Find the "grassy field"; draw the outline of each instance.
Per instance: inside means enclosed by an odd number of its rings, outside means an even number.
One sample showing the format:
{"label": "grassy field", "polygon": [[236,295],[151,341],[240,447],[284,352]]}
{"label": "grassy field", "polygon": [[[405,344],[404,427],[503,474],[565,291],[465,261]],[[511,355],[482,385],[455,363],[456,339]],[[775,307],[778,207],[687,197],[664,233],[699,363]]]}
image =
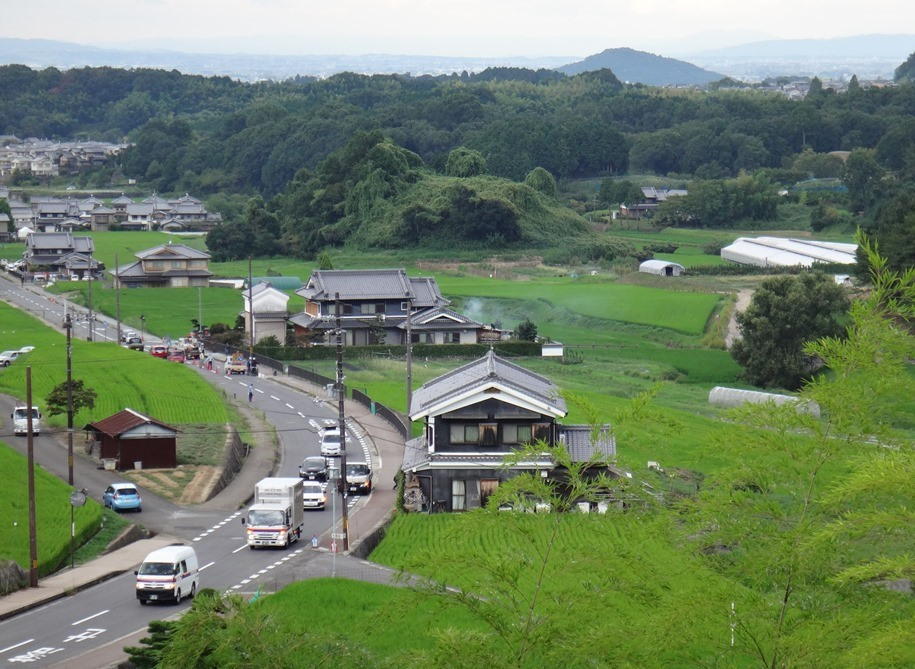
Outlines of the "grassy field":
{"label": "grassy field", "polygon": [[[142,353],[122,348],[113,343],[92,343],[73,339],[73,377],[84,381],[87,386],[96,390],[98,396],[94,409],[82,409],[75,417],[77,426],[106,417],[127,406],[169,423],[224,423],[233,419],[223,399],[203,378],[189,368]],[[40,407],[52,388],[65,380],[66,349],[64,336],[24,313],[0,301],[0,344],[4,350],[29,345],[36,347],[34,351],[0,372],[0,391],[21,398],[25,397],[25,367],[32,366],[33,397]],[[44,419],[54,425],[63,425],[64,416],[48,417]]]}
{"label": "grassy field", "polygon": [[[29,565],[29,558],[27,486],[27,459],[4,443],[0,441],[0,471],[4,471],[4,485],[0,487],[0,517],[3,521],[0,525],[0,559],[11,559],[27,570]],[[45,575],[55,570],[69,555],[70,509],[69,496],[72,490],[67,484],[36,466],[35,477],[38,557],[40,574]],[[96,533],[101,523],[102,508],[95,500],[90,500],[75,512],[77,546]]]}
{"label": "grassy field", "polygon": [[505,298],[520,300],[535,300],[547,303],[554,308],[567,309],[587,317],[666,328],[689,334],[702,334],[710,315],[720,296],[693,292],[681,292],[621,284],[589,277],[544,279],[534,282],[506,281],[481,277],[438,275],[438,281],[443,293],[448,296]]}

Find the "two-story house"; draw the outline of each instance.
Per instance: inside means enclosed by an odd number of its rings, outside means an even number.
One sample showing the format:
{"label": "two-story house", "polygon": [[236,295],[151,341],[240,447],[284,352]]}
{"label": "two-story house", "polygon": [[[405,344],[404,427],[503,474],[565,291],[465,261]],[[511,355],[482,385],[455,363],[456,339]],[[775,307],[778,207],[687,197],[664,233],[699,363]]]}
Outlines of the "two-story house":
{"label": "two-story house", "polygon": [[47,233],[33,232],[26,237],[26,250],[23,256],[31,273],[55,273],[68,276],[75,274],[81,277],[87,272],[95,272],[101,268],[100,263],[91,256],[94,246],[93,238],[86,236],[76,236],[69,232],[51,232]]}
{"label": "two-story house", "polygon": [[549,379],[499,357],[491,350],[481,358],[427,382],[412,394],[409,419],[423,421],[423,435],[406,443],[402,466],[408,490],[413,491],[414,510],[460,511],[482,506],[501,482],[522,472],[539,472],[545,476],[558,475],[557,466],[549,453],[507,465],[513,452],[527,444],[541,440],[552,446],[561,444],[568,449],[574,461],[586,462],[615,455],[615,442],[605,425],[594,444],[590,426],[561,424],[557,421],[567,414],[566,405],[557,388]]}
{"label": "two-story house", "polygon": [[341,304],[341,322],[346,333],[345,344],[350,345],[368,345],[375,344],[404,345],[409,328],[413,343],[477,343],[483,330],[492,329],[448,308],[449,301],[443,297],[433,277],[408,277],[404,269],[374,269],[370,270],[315,270],[297,294],[306,299],[304,312],[290,317],[297,335],[311,336],[316,339],[334,328],[335,302],[338,296]]}
{"label": "two-story house", "polygon": [[169,243],[135,253],[137,260],[109,272],[115,276],[115,282],[124,287],[157,286],[177,287],[194,286],[207,286],[212,273],[208,269],[209,254],[182,244]]}
{"label": "two-story house", "polygon": [[[262,281],[253,286],[250,291],[246,290],[242,291],[244,310],[239,314],[245,319],[245,331],[251,336],[252,331],[254,343],[257,343],[273,335],[281,345],[285,344],[286,338],[286,321],[288,316],[287,303],[290,296],[274,287],[270,282]],[[253,317],[253,331],[249,321]]]}

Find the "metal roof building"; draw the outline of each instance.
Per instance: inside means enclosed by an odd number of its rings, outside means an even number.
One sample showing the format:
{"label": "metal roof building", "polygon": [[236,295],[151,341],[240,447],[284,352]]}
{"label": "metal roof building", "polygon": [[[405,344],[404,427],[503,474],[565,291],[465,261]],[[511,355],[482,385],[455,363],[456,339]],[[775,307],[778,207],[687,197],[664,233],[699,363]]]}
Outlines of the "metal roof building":
{"label": "metal roof building", "polygon": [[679,276],[686,271],[684,266],[677,263],[658,259],[650,259],[641,263],[639,267],[639,272],[648,273],[663,276]]}
{"label": "metal roof building", "polygon": [[721,257],[732,262],[763,267],[794,266],[810,267],[817,263],[855,264],[857,245],[844,243],[789,238],[767,237],[748,238],[740,237],[731,244],[721,249]]}

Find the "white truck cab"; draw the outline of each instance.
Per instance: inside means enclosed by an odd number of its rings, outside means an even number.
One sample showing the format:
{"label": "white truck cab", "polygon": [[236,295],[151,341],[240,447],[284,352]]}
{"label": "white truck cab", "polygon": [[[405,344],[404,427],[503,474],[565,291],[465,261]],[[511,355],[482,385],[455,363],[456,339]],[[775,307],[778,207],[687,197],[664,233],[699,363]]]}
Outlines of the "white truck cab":
{"label": "white truck cab", "polygon": [[[11,414],[11,418],[13,422],[13,430],[15,435],[26,435],[28,431],[28,407],[24,406],[16,406]],[[40,423],[41,413],[38,407],[32,406],[31,410],[32,418],[32,434],[40,434]]]}
{"label": "white truck cab", "polygon": [[193,598],[199,588],[199,569],[197,555],[193,548],[183,544],[175,544],[150,552],[136,572],[136,595],[141,605],[151,601],[173,601],[178,604],[185,597]]}
{"label": "white truck cab", "polygon": [[242,517],[241,522],[246,526],[246,543],[252,549],[264,546],[286,547],[300,538],[304,520],[303,480],[299,478],[269,477],[258,482],[255,486],[254,503],[248,510],[247,517]]}

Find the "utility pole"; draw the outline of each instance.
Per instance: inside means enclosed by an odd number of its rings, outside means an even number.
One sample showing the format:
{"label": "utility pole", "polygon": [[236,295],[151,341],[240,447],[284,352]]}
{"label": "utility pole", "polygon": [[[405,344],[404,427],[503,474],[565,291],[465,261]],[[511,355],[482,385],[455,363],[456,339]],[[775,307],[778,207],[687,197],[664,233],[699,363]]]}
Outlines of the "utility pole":
{"label": "utility pole", "polygon": [[249,256],[248,261],[248,310],[249,332],[248,359],[250,363],[253,359],[253,353],[254,337],[255,333],[254,328],[253,309],[252,292],[253,288],[252,283],[252,263],[251,256]]}
{"label": "utility pole", "polygon": [[29,526],[29,553],[30,557],[29,580],[30,587],[38,587],[38,566],[35,494],[34,465],[33,430],[32,386],[31,381],[31,366],[26,367],[27,429],[28,504]]}
{"label": "utility pole", "polygon": [[118,256],[115,252],[115,275],[116,279],[115,284],[116,310],[117,332],[117,340],[119,346],[122,342],[121,316],[120,314],[120,286]]}
{"label": "utility pole", "polygon": [[336,355],[336,384],[338,404],[338,424],[340,436],[341,456],[341,484],[340,493],[342,501],[342,507],[341,516],[344,551],[349,551],[348,520],[346,485],[346,470],[347,466],[346,449],[346,431],[344,405],[345,391],[343,369],[343,333],[341,318],[341,309],[339,293],[335,293]]}
{"label": "utility pole", "polygon": [[202,287],[198,285],[197,297],[198,295],[198,317],[199,335],[202,339],[202,331],[204,327],[203,319],[202,302]]}
{"label": "utility pole", "polygon": [[66,373],[67,395],[67,431],[68,453],[68,482],[70,486],[74,486],[74,463],[73,440],[73,406],[72,383],[72,350],[71,335],[72,323],[69,313],[65,316],[66,344]]}
{"label": "utility pole", "polygon": [[405,411],[408,416],[410,412],[410,407],[412,400],[412,329],[411,325],[413,305],[413,299],[411,295],[408,300],[407,318],[406,325],[406,407]]}
{"label": "utility pole", "polygon": [[93,341],[93,316],[92,283],[93,281],[91,263],[89,269],[88,298],[88,328],[87,341]]}

